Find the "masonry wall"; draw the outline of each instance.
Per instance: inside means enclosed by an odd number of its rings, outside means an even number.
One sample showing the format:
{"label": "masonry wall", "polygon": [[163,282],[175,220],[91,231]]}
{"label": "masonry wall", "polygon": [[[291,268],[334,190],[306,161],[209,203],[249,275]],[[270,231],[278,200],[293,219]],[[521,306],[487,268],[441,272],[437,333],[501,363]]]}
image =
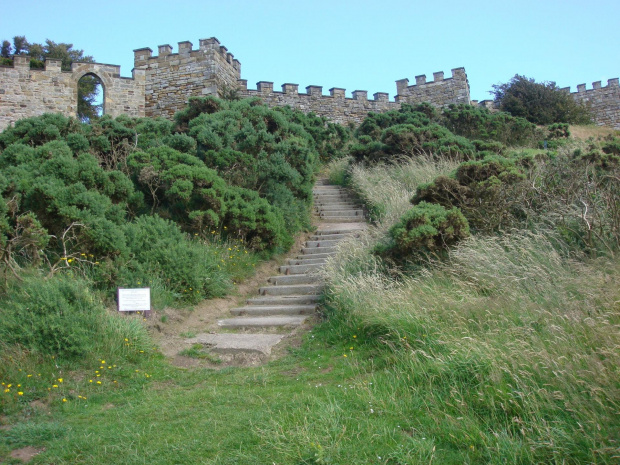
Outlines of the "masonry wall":
{"label": "masonry wall", "polygon": [[199,49],[192,50],[193,45],[190,41],[178,42],[178,53],[172,53],[172,47],[168,44],[158,46],[158,56],[152,56],[152,49],[146,48],[134,50],[134,66],[145,73],[146,82],[145,91],[145,110],[147,116],[172,118],[175,112],[183,109],[190,96],[218,95],[224,88],[235,88],[240,77],[241,65],[216,38],[200,39]]}
{"label": "masonry wall", "polygon": [[138,70],[134,72],[133,78],[120,78],[120,66],[94,63],[73,63],[71,71],[61,71],[61,60],[47,59],[44,69],[30,69],[29,64],[30,58],[26,56],[14,56],[14,66],[0,66],[0,131],[19,119],[49,113],[57,112],[70,116],[77,116],[77,85],[80,78],[87,74],[95,74],[101,79],[104,89],[104,112],[112,116],[127,114],[131,116],[144,116],[144,73]]}
{"label": "masonry wall", "polygon": [[403,102],[415,104],[427,101],[440,107],[453,103],[470,103],[469,96],[469,87],[464,68],[452,69],[452,78],[443,79],[444,72],[434,73],[434,81],[426,82],[426,76],[416,76],[416,85],[407,87],[408,79],[397,81],[397,94],[394,101],[390,101],[388,93],[379,92],[374,94],[372,99],[368,99],[367,91],[357,90],[352,92],[352,98],[345,98],[346,89],[340,88],[329,88],[329,95],[323,95],[322,86],[306,86],[306,93],[300,93],[298,84],[282,84],[282,91],[274,91],[272,82],[262,81],[257,83],[257,90],[247,89],[247,80],[239,80],[239,89],[242,97],[259,97],[268,106],[272,107],[288,105],[307,113],[311,112],[327,118],[331,121],[343,124],[350,122],[361,123],[369,112],[383,112],[394,109],[398,109]]}
{"label": "masonry wall", "polygon": [[256,90],[247,89],[247,80],[239,80],[240,96],[245,97],[259,97],[268,107],[284,106],[288,105],[306,113],[313,112],[318,115],[327,117],[331,121],[344,124],[350,121],[360,123],[370,111],[381,112],[401,107],[398,103],[389,101],[388,93],[375,93],[372,99],[368,100],[367,91],[356,90],[352,94],[354,98],[345,98],[345,89],[339,88],[333,88],[329,90],[329,95],[323,95],[322,86],[306,86],[306,93],[298,93],[298,84],[282,84],[282,91],[274,91],[272,82],[259,81]]}
{"label": "masonry wall", "polygon": [[[571,93],[571,96],[578,102],[587,105],[590,109],[594,117],[596,124],[611,127],[616,129],[620,129],[620,89],[619,78],[608,79],[608,85],[603,87],[600,80],[592,83],[592,89],[587,89],[585,84],[577,85],[577,93]],[[570,88],[565,88],[564,91],[570,92]]]}
{"label": "masonry wall", "polygon": [[437,107],[442,107],[452,104],[470,104],[470,95],[469,84],[465,70],[463,67],[452,69],[452,77],[444,79],[444,72],[437,72],[433,73],[434,80],[427,82],[426,75],[415,76],[416,84],[409,86],[407,79],[397,81],[397,101],[402,102],[413,103],[428,102]]}

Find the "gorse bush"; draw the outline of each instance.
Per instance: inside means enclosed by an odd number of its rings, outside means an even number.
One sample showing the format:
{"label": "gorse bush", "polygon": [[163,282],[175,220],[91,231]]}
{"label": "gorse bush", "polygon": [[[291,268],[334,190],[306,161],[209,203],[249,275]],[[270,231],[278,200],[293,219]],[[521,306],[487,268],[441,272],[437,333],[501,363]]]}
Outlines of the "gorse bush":
{"label": "gorse bush", "polygon": [[[160,283],[164,292],[186,301],[222,294],[240,272],[207,256],[230,241],[266,255],[289,248],[296,232],[310,225],[311,190],[320,156],[338,158],[347,142],[349,131],[315,116],[288,109],[271,110],[256,100],[228,102],[211,98],[191,100],[186,110],[177,115],[176,123],[160,118],[101,117],[87,125],[60,115],[45,115],[20,121],[0,134],[0,267],[5,274],[18,275],[29,266],[43,267],[51,274],[72,268],[97,281],[100,289],[146,282],[147,276]],[[251,261],[239,260],[239,266],[251,266]],[[216,237],[215,250],[208,243]]]}
{"label": "gorse bush", "polygon": [[457,105],[452,104],[442,111],[442,122],[447,129],[460,136],[475,140],[493,141],[512,146],[516,145],[523,146],[531,145],[543,136],[535,125],[520,117],[516,117],[504,112],[491,112],[487,109],[464,104]]}
{"label": "gorse bush", "polygon": [[377,251],[381,254],[388,255],[398,261],[414,260],[429,255],[438,255],[444,252],[450,247],[469,236],[469,227],[467,221],[457,207],[447,210],[442,205],[420,202],[404,214],[401,218],[389,231],[390,242],[379,247]]}
{"label": "gorse bush", "polygon": [[351,147],[351,154],[358,161],[375,163],[403,156],[414,157],[425,155],[432,155],[436,157],[448,157],[465,160],[483,157],[492,153],[502,153],[507,145],[533,145],[545,136],[535,125],[522,118],[516,118],[506,113],[492,113],[485,109],[467,105],[450,105],[441,112],[427,104],[413,106],[404,103],[399,110],[394,110],[379,114],[370,114],[356,131],[357,141]]}

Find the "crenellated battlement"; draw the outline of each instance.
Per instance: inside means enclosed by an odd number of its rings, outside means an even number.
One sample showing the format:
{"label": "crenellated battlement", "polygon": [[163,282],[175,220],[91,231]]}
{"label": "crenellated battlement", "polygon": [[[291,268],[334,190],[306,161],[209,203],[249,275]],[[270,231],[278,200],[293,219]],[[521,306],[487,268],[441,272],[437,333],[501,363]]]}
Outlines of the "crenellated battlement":
{"label": "crenellated battlement", "polygon": [[73,62],[70,71],[61,70],[62,62],[58,59],[46,59],[42,69],[30,69],[30,56],[16,54],[13,58],[13,66],[0,66],[0,131],[19,119],[46,113],[60,113],[70,116],[76,116],[77,106],[78,82],[84,76],[90,74],[95,75],[101,80],[104,90],[104,113],[114,116],[125,114],[133,116],[145,116],[144,101],[145,72],[134,69],[132,78],[120,77],[121,66],[99,63]]}
{"label": "crenellated battlement", "polygon": [[428,102],[436,106],[441,107],[454,103],[459,103],[470,104],[470,96],[468,79],[464,67],[451,69],[451,77],[445,79],[443,71],[433,72],[433,81],[427,81],[426,75],[421,75],[415,76],[415,85],[409,85],[409,79],[403,79],[396,81],[397,93],[395,100],[399,102],[417,103],[423,101]]}
{"label": "crenellated battlement", "polygon": [[607,85],[603,87],[601,81],[592,82],[592,89],[587,89],[585,84],[581,84],[577,85],[577,92],[570,93],[570,87],[563,88],[562,91],[569,93],[578,102],[587,106],[593,115],[596,124],[612,127],[616,129],[620,129],[620,78],[613,78],[607,80]]}
{"label": "crenellated battlement", "polygon": [[328,90],[329,94],[323,94],[323,86],[309,85],[305,87],[305,93],[299,91],[299,84],[287,83],[281,85],[281,90],[274,90],[274,83],[270,81],[258,81],[255,89],[248,89],[247,80],[238,79],[238,89],[242,97],[258,97],[267,105],[271,107],[288,105],[306,112],[312,112],[326,117],[332,121],[344,124],[352,121],[359,124],[369,112],[381,112],[399,108],[399,104],[394,101],[389,101],[389,93],[379,92],[373,94],[373,99],[369,100],[367,90],[356,90],[352,92],[352,98],[346,97],[346,88],[333,87]]}
{"label": "crenellated battlement", "polygon": [[[495,109],[494,101],[471,102],[467,75],[463,67],[453,68],[448,78],[443,71],[432,72],[432,81],[424,74],[415,75],[413,84],[407,78],[396,81],[396,95],[392,101],[388,92],[375,92],[370,99],[366,90],[354,90],[348,98],[344,87],[331,87],[325,94],[321,85],[309,85],[300,93],[299,84],[284,83],[276,91],[272,81],[259,81],[254,89],[248,89],[247,80],[241,78],[241,63],[216,37],[199,39],[198,48],[189,40],[178,42],[176,48],[169,44],[158,45],[156,55],[150,47],[134,49],[134,69],[132,78],[120,78],[120,67],[115,65],[74,63],[71,71],[62,71],[60,60],[47,59],[42,70],[30,70],[28,56],[15,56],[13,66],[0,66],[0,129],[17,118],[48,111],[58,111],[73,115],[77,106],[77,92],[70,83],[59,91],[59,82],[64,82],[67,76],[80,76],[91,73],[102,77],[106,94],[105,113],[172,117],[178,111],[182,110],[190,97],[210,95],[223,96],[236,89],[241,97],[257,97],[270,107],[287,105],[305,112],[313,112],[337,123],[361,122],[369,112],[381,112],[400,108],[402,103],[416,104],[426,102],[438,107],[463,103]],[[593,82],[590,90],[583,84],[577,85],[577,92],[571,93],[570,88],[561,89],[591,108],[597,123],[620,128],[620,86],[618,78],[609,79],[605,87],[601,81]],[[32,99],[30,95],[42,95],[42,103]],[[58,101],[63,91],[62,104],[50,103]],[[115,91],[113,97],[108,95],[109,90]]]}
{"label": "crenellated battlement", "polygon": [[147,114],[154,116],[164,116],[170,118],[178,111],[182,109],[190,96],[217,95],[226,88],[232,88],[236,86],[241,72],[241,64],[227,48],[221,44],[217,38],[200,39],[198,49],[194,49],[193,43],[189,41],[178,42],[176,54],[170,44],[158,45],[158,55],[153,55],[152,48],[143,48],[134,50],[134,64],[136,69],[144,70],[146,74],[146,102]]}

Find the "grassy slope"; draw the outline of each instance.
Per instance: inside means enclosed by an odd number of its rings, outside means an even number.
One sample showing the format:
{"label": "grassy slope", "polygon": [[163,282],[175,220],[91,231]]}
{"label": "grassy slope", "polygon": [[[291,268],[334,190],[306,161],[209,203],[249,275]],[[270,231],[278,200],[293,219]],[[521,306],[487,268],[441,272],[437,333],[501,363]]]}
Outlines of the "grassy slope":
{"label": "grassy slope", "polygon": [[[331,318],[313,331],[303,346],[286,357],[261,368],[185,371],[173,368],[153,354],[121,366],[120,384],[107,374],[101,387],[88,383],[99,367],[88,373],[70,372],[64,376],[62,392],[52,389],[45,407],[30,406],[1,420],[14,426],[0,435],[0,458],[6,458],[10,450],[28,445],[46,447],[33,463],[222,464],[382,463],[386,464],[445,463],[616,463],[620,454],[620,373],[620,306],[620,267],[617,260],[575,264],[560,257],[543,236],[513,235],[503,239],[472,239],[456,250],[448,267],[436,267],[416,277],[395,281],[384,278],[369,252],[375,232],[349,245],[326,272],[333,278],[326,306]],[[357,172],[358,181],[366,180],[365,188],[388,186],[382,197],[375,191],[377,214],[388,219],[398,216],[413,188],[402,168],[389,185],[378,178],[394,174]],[[414,181],[438,174],[431,170]]]}

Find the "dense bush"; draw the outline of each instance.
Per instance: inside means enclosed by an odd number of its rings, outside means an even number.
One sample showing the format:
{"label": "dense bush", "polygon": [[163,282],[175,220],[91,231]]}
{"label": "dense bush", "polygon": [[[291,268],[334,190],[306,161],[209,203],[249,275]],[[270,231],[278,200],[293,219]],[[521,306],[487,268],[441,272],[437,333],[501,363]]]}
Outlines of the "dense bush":
{"label": "dense bush", "polygon": [[118,281],[120,286],[129,286],[139,282],[145,283],[157,279],[165,284],[168,290],[182,296],[187,300],[194,302],[207,298],[221,296],[229,289],[231,284],[228,274],[219,265],[219,258],[212,249],[206,247],[200,242],[189,239],[174,222],[163,219],[156,215],[144,215],[131,222],[124,225],[122,230],[127,239],[127,244],[130,254],[125,265],[120,267]]}
{"label": "dense bush", "polygon": [[477,139],[485,141],[495,141],[507,145],[531,145],[543,136],[535,125],[522,118],[513,116],[504,112],[491,112],[487,109],[464,104],[457,105],[451,104],[442,112],[442,122],[452,133],[471,139]]}
{"label": "dense bush", "polygon": [[[270,110],[257,100],[228,102],[211,98],[191,100],[186,110],[178,114],[176,123],[160,118],[102,117],[86,125],[74,119],[52,114],[21,120],[0,134],[0,270],[18,276],[29,266],[43,268],[52,275],[69,268],[94,279],[101,289],[145,282],[147,277],[157,280],[175,298],[193,301],[201,297],[221,295],[240,272],[214,260],[217,251],[227,240],[269,253],[290,247],[295,232],[309,226],[312,185],[321,153],[326,158],[342,156],[350,131],[315,116],[288,109]],[[211,248],[206,238],[224,242]]]}
{"label": "dense bush", "polygon": [[447,157],[464,160],[483,157],[492,153],[504,153],[506,145],[533,146],[545,136],[535,125],[522,118],[513,117],[507,113],[491,113],[487,109],[466,105],[451,105],[441,111],[427,104],[423,104],[415,106],[404,104],[399,110],[394,110],[379,114],[370,114],[356,131],[357,143],[352,145],[350,152],[356,160],[373,163],[393,160],[399,156],[413,157],[428,154],[438,157]]}
{"label": "dense bush", "polygon": [[389,231],[390,242],[386,245],[379,248],[380,253],[388,255],[401,261],[414,259],[427,254],[437,255],[459,241],[469,236],[469,229],[468,222],[458,208],[445,209],[442,205],[420,202],[408,211],[402,217]]}
{"label": "dense bush", "polygon": [[523,160],[493,155],[480,160],[464,162],[449,176],[440,176],[431,183],[420,185],[411,201],[415,205],[426,202],[439,204],[447,208],[459,207],[474,229],[485,231],[492,231],[505,227],[510,227],[515,207],[519,207],[519,197],[514,195],[512,187],[525,179],[527,159]]}
{"label": "dense bush", "polygon": [[445,127],[438,123],[440,116],[437,110],[428,104],[413,106],[404,103],[399,110],[394,110],[379,114],[370,114],[359,127],[356,133],[358,142],[351,147],[350,153],[356,160],[374,163],[382,161],[389,161],[399,156],[415,157],[426,154],[468,159],[473,157],[475,153],[475,148],[471,141],[452,133]]}
{"label": "dense bush", "polygon": [[494,85],[492,93],[494,94],[496,103],[502,111],[506,111],[512,115],[524,118],[533,123],[541,125],[547,125],[556,123],[586,124],[591,123],[591,117],[587,108],[574,100],[571,95],[560,90],[555,82],[542,82],[538,83],[533,79],[516,74],[508,83]]}

